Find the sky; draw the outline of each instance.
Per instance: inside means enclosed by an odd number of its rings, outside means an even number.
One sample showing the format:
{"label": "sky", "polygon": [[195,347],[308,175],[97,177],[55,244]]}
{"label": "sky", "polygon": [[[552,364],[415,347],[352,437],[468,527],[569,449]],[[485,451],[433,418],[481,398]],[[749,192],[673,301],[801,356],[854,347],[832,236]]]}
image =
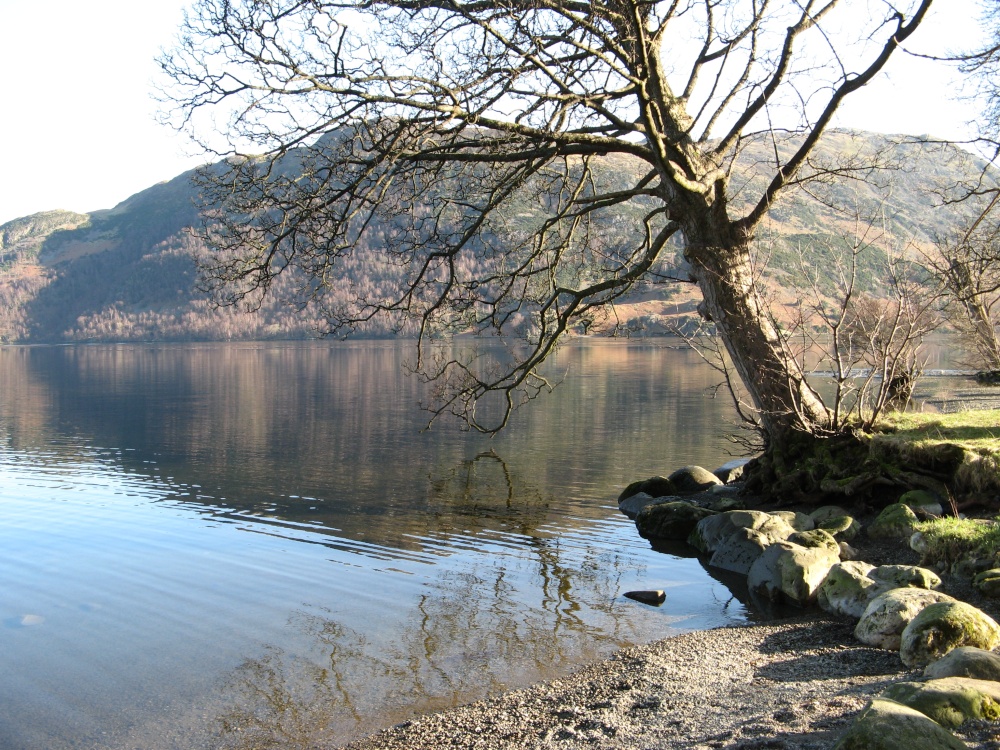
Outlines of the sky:
{"label": "sky", "polygon": [[[45,210],[62,209],[83,212],[112,207],[144,188],[171,178],[204,162],[186,136],[156,122],[159,104],[154,100],[157,52],[173,43],[187,0],[0,0],[0,223]],[[892,61],[886,76],[849,99],[836,121],[839,126],[888,133],[926,134],[955,139],[967,138],[976,112],[970,104],[954,100],[955,72],[941,64],[900,56]],[[977,0],[938,0],[929,19],[908,46],[921,53],[964,48],[976,35]]]}

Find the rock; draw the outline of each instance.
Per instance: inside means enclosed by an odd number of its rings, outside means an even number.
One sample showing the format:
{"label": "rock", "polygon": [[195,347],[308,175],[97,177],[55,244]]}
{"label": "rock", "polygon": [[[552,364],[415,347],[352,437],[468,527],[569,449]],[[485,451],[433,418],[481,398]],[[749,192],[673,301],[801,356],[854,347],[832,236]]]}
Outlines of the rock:
{"label": "rock", "polygon": [[662,590],[639,590],[626,592],[624,596],[639,602],[655,606],[660,606],[665,600],[665,592]]}
{"label": "rock", "polygon": [[909,507],[900,503],[888,505],[866,529],[870,538],[910,538],[915,531],[918,521],[917,517]]}
{"label": "rock", "polygon": [[862,615],[855,629],[855,637],[861,642],[871,646],[888,650],[897,650],[900,646],[902,633],[912,620],[925,608],[933,604],[952,602],[952,597],[936,591],[913,588],[896,588],[880,594],[870,601]]}
{"label": "rock", "polygon": [[852,541],[861,531],[861,525],[852,516],[841,516],[824,520],[823,522],[816,525],[816,528],[824,529],[832,535],[839,541]]}
{"label": "rock", "polygon": [[795,531],[782,520],[762,511],[740,510],[721,513],[699,522],[688,539],[688,543],[705,553],[713,553],[724,540],[741,528],[749,528],[759,531],[776,541],[785,539]]}
{"label": "rock", "polygon": [[825,547],[808,548],[787,542],[777,542],[767,548],[749,569],[747,584],[751,593],[773,602],[784,601],[799,606],[806,606],[814,601],[819,587],[835,563],[839,562],[838,554]]}
{"label": "rock", "polygon": [[876,568],[867,575],[873,579],[885,585],[884,590],[908,587],[926,589],[937,589],[942,583],[941,579],[935,572],[923,567],[907,565],[883,565]]}
{"label": "rock", "polygon": [[842,561],[857,560],[859,556],[859,552],[844,541],[840,541],[838,545],[840,549],[840,558]]}
{"label": "rock", "polygon": [[973,586],[984,595],[993,598],[1000,598],[1000,569],[992,568],[976,575],[973,579]]}
{"label": "rock", "polygon": [[936,661],[929,664],[924,671],[924,678],[937,679],[949,677],[965,677],[981,680],[989,680],[1000,682],[1000,656],[984,649],[968,646],[962,646],[954,649]]}
{"label": "rock", "polygon": [[748,458],[740,458],[729,461],[717,468],[713,473],[722,483],[727,484],[738,480],[742,478],[745,465],[752,459]]}
{"label": "rock", "polygon": [[817,594],[817,603],[825,611],[834,614],[860,618],[871,599],[876,595],[872,590],[878,590],[878,584],[866,575],[875,567],[863,561],[835,563],[819,588]]}
{"label": "rock", "polygon": [[900,497],[898,502],[911,508],[918,516],[922,513],[926,515],[939,517],[943,515],[943,507],[938,497],[934,494],[926,490],[912,490],[905,493]]}
{"label": "rock", "polygon": [[822,529],[814,529],[810,531],[798,531],[788,537],[787,541],[808,548],[824,548],[828,549],[836,555],[838,560],[840,550],[839,545],[832,535]]}
{"label": "rock", "polygon": [[618,505],[621,512],[631,519],[635,519],[638,514],[641,510],[649,505],[665,502],[678,501],[680,498],[668,496],[664,498],[655,498],[644,492],[639,492],[620,501]]}
{"label": "rock", "polygon": [[[706,500],[702,506],[717,512],[725,512],[735,510],[744,510],[746,507],[746,502],[741,498],[728,495],[722,495]],[[718,487],[729,489],[722,485]],[[715,495],[714,491],[710,491],[712,495]]]}
{"label": "rock", "polygon": [[909,544],[910,548],[924,557],[930,550],[930,546],[923,532],[916,532],[910,536]]}
{"label": "rock", "polygon": [[889,686],[879,697],[892,700],[917,710],[944,727],[955,728],[970,720],[980,720],[993,721],[1000,718],[1000,683],[960,677],[951,677],[925,682],[900,682]]}
{"label": "rock", "polygon": [[966,603],[957,601],[945,601],[927,606],[907,625],[901,636],[900,655],[904,664],[909,667],[922,667],[942,657],[950,651],[961,646],[973,646],[991,650],[1000,645],[1000,626],[984,612]]}
{"label": "rock", "polygon": [[950,732],[920,712],[891,700],[876,698],[860,714],[833,750],[966,750],[967,746]]}
{"label": "rock", "polygon": [[723,540],[717,547],[709,562],[711,566],[741,574],[747,575],[754,562],[760,557],[764,550],[775,542],[769,536],[753,529],[747,528],[737,528],[734,532]]}
{"label": "rock", "polygon": [[654,498],[659,497],[679,495],[678,490],[667,478],[660,476],[656,476],[648,479],[634,482],[628,485],[619,496],[618,501],[619,505],[626,499],[640,493],[644,493]]}
{"label": "rock", "polygon": [[690,494],[706,490],[713,486],[722,484],[721,480],[712,473],[700,466],[691,465],[683,467],[672,473],[669,477],[670,482],[676,487],[676,494]]}
{"label": "rock", "polygon": [[708,510],[683,501],[649,504],[639,512],[635,519],[636,528],[642,537],[649,539],[686,540],[700,521],[708,517],[715,515],[714,511]]}
{"label": "rock", "polygon": [[822,506],[811,511],[809,514],[816,526],[821,526],[832,519],[845,517],[849,515],[846,510],[838,506]]}
{"label": "rock", "polygon": [[776,511],[770,514],[783,520],[797,532],[806,531],[810,531],[817,527],[811,516],[803,513],[790,511]]}

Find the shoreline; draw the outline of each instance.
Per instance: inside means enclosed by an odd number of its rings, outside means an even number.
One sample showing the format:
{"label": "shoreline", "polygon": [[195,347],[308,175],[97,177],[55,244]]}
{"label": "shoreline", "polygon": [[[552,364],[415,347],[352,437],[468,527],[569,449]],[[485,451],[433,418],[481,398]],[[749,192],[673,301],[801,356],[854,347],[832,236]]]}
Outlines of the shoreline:
{"label": "shoreline", "polygon": [[523,748],[596,748],[602,750],[641,748],[682,748],[686,750],[776,748],[830,748],[870,698],[891,683],[920,674],[903,666],[897,653],[868,647],[853,638],[853,622],[820,612],[770,623],[694,631],[645,645],[623,649],[609,659],[591,664],[564,678],[505,693],[461,707],[421,716],[347,745],[343,750],[408,750],[444,747],[496,750]]}
{"label": "shoreline", "polygon": [[[922,670],[908,669],[897,652],[867,646],[853,636],[857,619],[835,616],[813,607],[779,619],[684,633],[643,645],[624,648],[608,658],[583,667],[565,677],[514,690],[451,709],[423,715],[342,746],[316,745],[344,750],[412,750],[447,747],[474,750],[655,750],[830,750],[851,725],[859,712],[892,682],[922,679]],[[874,564],[918,564],[919,557],[904,540],[861,538],[856,541],[860,558]],[[952,732],[972,750],[1000,749],[1000,724],[971,720]],[[941,589],[996,616],[996,606],[959,577],[947,576]]]}

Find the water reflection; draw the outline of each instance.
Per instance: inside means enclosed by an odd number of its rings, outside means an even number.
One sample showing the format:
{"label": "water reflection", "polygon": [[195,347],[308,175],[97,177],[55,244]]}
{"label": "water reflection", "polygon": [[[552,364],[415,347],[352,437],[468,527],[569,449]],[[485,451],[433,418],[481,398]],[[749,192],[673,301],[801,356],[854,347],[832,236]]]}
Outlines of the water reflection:
{"label": "water reflection", "polygon": [[[10,748],[256,746],[305,747],[316,740],[343,741],[410,715],[558,674],[627,643],[746,618],[746,611],[693,560],[651,551],[613,504],[620,487],[635,478],[725,458],[728,405],[703,396],[714,375],[689,353],[644,344],[603,342],[566,348],[553,366],[570,373],[555,393],[518,415],[509,433],[493,440],[450,429],[423,431],[419,383],[400,374],[407,347],[387,343],[176,346],[97,346],[0,349],[0,482],[5,488],[0,510],[0,621],[39,616],[41,625],[10,630],[9,649],[0,652],[0,689],[13,698],[0,704],[0,745]],[[638,587],[667,588],[668,604],[654,611],[623,599],[621,591]]]}
{"label": "water reflection", "polygon": [[[591,498],[613,499],[617,489],[638,475],[661,473],[682,464],[725,459],[728,404],[704,397],[715,376],[689,353],[639,345],[567,347],[553,367],[575,375],[541,403],[520,413],[510,432],[493,441],[443,426],[422,433],[427,417],[416,407],[422,395],[418,381],[401,375],[407,347],[375,343],[341,349],[324,344],[165,347],[93,346],[3,350],[0,362],[9,396],[0,408],[16,410],[3,422],[19,426],[9,441],[14,449],[44,441],[39,431],[46,422],[57,435],[85,435],[90,445],[127,449],[121,460],[132,470],[178,486],[192,504],[224,505],[239,514],[334,529],[341,535],[409,549],[424,530],[443,533],[477,515],[477,503],[493,502],[492,481],[478,481],[478,498],[446,496],[434,488],[472,456],[493,450],[542,487],[558,489],[554,502],[594,519],[602,514]],[[534,507],[538,498],[517,497],[516,502],[542,522]],[[477,519],[478,525],[499,529],[487,511]],[[479,460],[473,471],[489,472],[487,464]],[[440,525],[425,528],[428,516]]]}

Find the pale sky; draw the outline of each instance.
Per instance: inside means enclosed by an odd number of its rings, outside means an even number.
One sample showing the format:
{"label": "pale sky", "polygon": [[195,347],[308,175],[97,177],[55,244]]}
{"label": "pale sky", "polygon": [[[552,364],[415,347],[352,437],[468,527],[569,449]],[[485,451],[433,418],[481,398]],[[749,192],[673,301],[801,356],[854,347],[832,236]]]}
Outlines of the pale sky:
{"label": "pale sky", "polygon": [[[157,71],[154,59],[161,47],[170,47],[188,0],[0,0],[0,142],[3,146],[0,174],[0,223],[37,212],[59,208],[82,212],[110,207],[156,182],[167,180],[204,161],[185,137],[154,121],[158,105],[152,98]],[[975,117],[975,110],[953,99],[953,72],[946,66],[899,56],[880,82],[850,99],[836,123],[840,126],[889,133],[928,134],[956,139],[968,137],[967,121]],[[977,33],[975,0],[938,0],[929,20],[908,46],[923,53],[965,47]]]}

